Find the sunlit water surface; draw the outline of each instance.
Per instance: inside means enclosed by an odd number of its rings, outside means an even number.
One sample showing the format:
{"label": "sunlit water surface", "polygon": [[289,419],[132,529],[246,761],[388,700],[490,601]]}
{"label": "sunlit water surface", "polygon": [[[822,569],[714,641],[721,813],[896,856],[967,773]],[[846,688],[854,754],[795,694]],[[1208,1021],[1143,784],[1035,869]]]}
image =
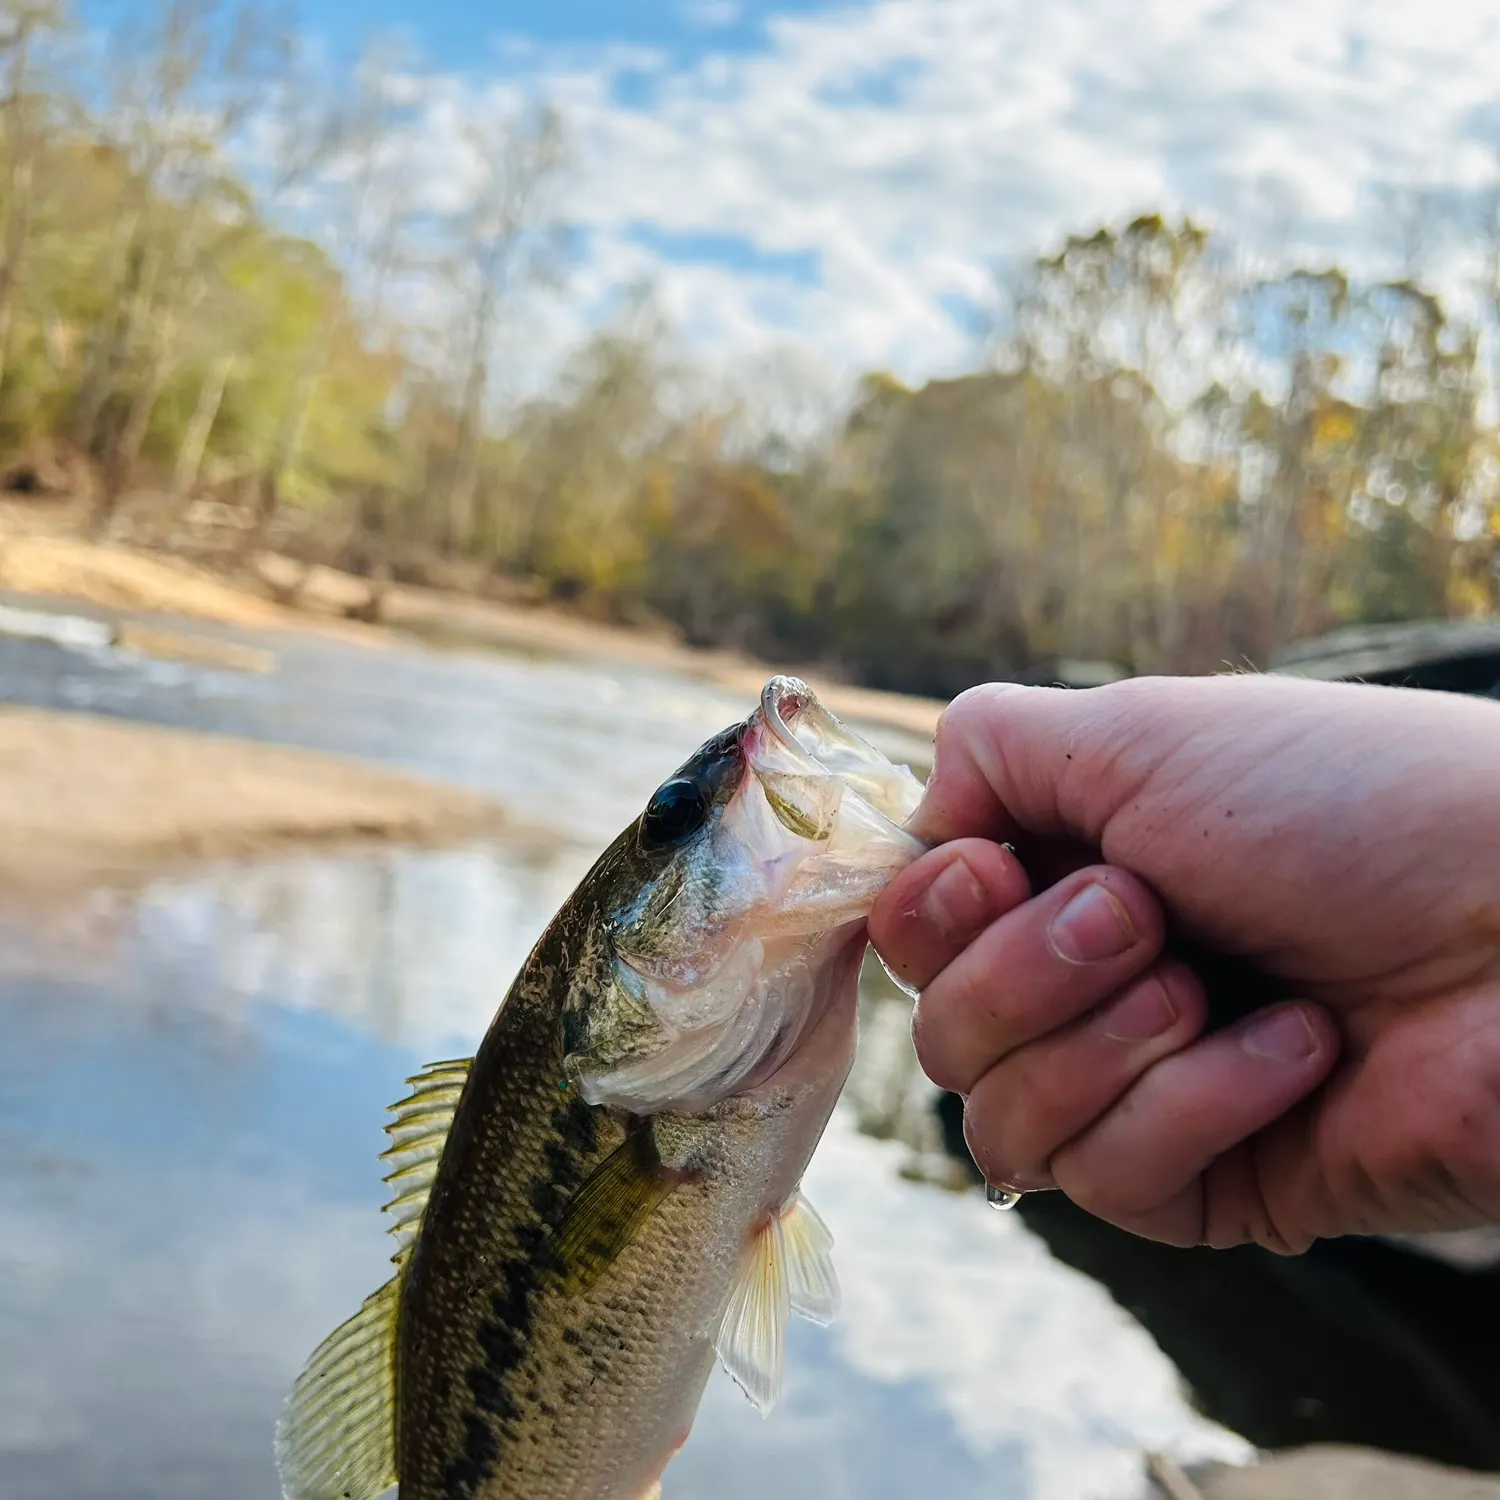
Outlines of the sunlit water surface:
{"label": "sunlit water surface", "polygon": [[[0,640],[0,698],[200,727],[356,754],[486,790],[554,837],[443,853],[389,852],[214,868],[49,914],[0,917],[0,1495],[15,1500],[273,1500],[272,1427],[285,1391],[309,1349],[389,1272],[378,1163],[384,1107],[421,1062],[472,1050],[525,952],[593,855],[686,753],[750,706],[681,677],[587,664],[280,642],[278,672],[261,679]],[[666,1500],[878,1500],[939,1495],[951,1500],[1102,1500],[1139,1494],[1142,1448],[1240,1456],[1240,1442],[1196,1417],[1155,1344],[1093,1283],[1057,1263],[1017,1219],[989,1211],[981,1197],[907,1180],[908,1147],[861,1134],[853,1104],[841,1105],[809,1173],[808,1192],[835,1231],[845,1310],[834,1329],[794,1328],[783,1405],[763,1421],[722,1373],[714,1376],[690,1441],[667,1475]]]}

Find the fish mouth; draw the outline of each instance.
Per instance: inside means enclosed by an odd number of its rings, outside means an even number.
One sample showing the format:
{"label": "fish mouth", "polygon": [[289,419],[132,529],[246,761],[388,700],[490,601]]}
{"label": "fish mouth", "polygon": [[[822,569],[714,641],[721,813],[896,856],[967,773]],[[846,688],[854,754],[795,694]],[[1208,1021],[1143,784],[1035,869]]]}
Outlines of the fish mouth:
{"label": "fish mouth", "polygon": [[902,827],[921,801],[924,788],[907,767],[893,762],[828,711],[805,681],[778,675],[765,684],[757,711],[735,733],[745,767],[700,858],[723,872],[723,880],[703,880],[698,888],[711,893],[699,911],[689,895],[678,914],[683,939],[672,954],[615,944],[616,973],[640,1010],[657,1018],[645,1049],[617,1061],[579,1084],[587,1102],[614,1104],[637,1113],[694,1113],[774,1078],[817,1033],[816,1057],[836,1055],[842,1035],[836,1017],[822,1030],[823,1015],[845,987],[853,994],[865,945],[864,921],[887,883],[927,847]]}
{"label": "fish mouth", "polygon": [[[853,793],[892,830],[902,830],[920,802],[925,788],[906,766],[896,764],[827,709],[807,683],[793,676],[777,675],[768,681],[762,691],[759,717],[766,729],[766,745],[749,747],[749,760],[783,822],[801,834],[822,835],[830,827],[845,793]],[[794,783],[801,793],[788,809],[785,790]]]}

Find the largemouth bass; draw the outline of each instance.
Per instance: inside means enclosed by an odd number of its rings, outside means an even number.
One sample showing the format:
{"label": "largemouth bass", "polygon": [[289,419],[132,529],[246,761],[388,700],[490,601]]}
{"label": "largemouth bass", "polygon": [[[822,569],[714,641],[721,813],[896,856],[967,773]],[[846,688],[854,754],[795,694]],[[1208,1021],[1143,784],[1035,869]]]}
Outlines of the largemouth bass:
{"label": "largemouth bass", "polygon": [[648,1500],[690,1428],[716,1356],[764,1414],[777,1402],[790,1312],[827,1322],[838,1303],[829,1234],[799,1187],[852,1063],[864,920],[879,891],[924,847],[902,828],[922,795],[919,781],[839,723],[797,679],[773,678],[751,718],[711,739],[665,783],[586,875],[532,950],[473,1059],[434,1063],[414,1077],[389,1126],[397,1273],[316,1350],[294,1387],[276,1437],[287,1500],[371,1500],[399,1481],[401,1500]]}

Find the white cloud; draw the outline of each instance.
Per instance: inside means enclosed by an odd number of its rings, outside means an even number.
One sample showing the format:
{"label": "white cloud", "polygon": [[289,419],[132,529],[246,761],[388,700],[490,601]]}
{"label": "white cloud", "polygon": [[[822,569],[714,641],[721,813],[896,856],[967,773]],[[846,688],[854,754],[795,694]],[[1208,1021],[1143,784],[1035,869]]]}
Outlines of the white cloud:
{"label": "white cloud", "polygon": [[[1044,248],[1065,232],[1147,209],[1195,211],[1270,252],[1340,258],[1360,270],[1394,270],[1401,235],[1377,216],[1383,190],[1417,180],[1441,196],[1473,199],[1500,134],[1500,13],[1472,0],[1212,0],[1077,0],[1041,7],[1023,0],[887,0],[811,16],[769,16],[759,49],[676,60],[612,46],[587,55],[530,49],[525,69],[487,86],[493,99],[532,87],[559,100],[571,118],[580,160],[569,209],[586,235],[586,259],[553,338],[579,331],[620,276],[654,275],[664,301],[708,355],[732,359],[788,341],[815,353],[837,374],[882,364],[912,377],[959,367],[972,353],[956,304],[984,304],[996,263]],[[454,115],[483,102],[472,86],[454,81],[430,124],[433,162],[462,159],[451,147]],[[639,242],[640,225],[671,237],[717,237],[696,259]]]}

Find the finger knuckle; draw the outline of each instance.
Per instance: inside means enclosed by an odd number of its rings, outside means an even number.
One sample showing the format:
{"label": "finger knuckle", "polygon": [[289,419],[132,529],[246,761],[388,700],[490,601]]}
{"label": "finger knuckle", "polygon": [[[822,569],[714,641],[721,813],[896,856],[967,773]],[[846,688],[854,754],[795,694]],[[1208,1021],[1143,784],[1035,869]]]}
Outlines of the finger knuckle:
{"label": "finger knuckle", "polygon": [[982,760],[988,758],[976,748],[993,739],[1001,715],[1000,702],[1006,695],[1018,691],[1014,684],[988,683],[968,688],[955,697],[940,714],[934,733],[934,772],[938,763],[956,754],[959,760],[976,756]]}
{"label": "finger knuckle", "polygon": [[1014,684],[984,683],[966,689],[953,698],[940,715],[936,732],[940,736],[967,731],[977,726],[988,727],[993,721],[995,710],[1001,698],[1016,691]]}
{"label": "finger knuckle", "polygon": [[1217,1250],[1252,1244],[1278,1255],[1295,1255],[1306,1249],[1315,1237],[1306,1231],[1284,1181],[1278,1178],[1271,1163],[1271,1142],[1263,1134],[1225,1152],[1209,1163],[1202,1175],[1205,1208],[1202,1243]]}
{"label": "finger knuckle", "polygon": [[934,1021],[931,1006],[919,1000],[913,1011],[911,1027],[912,1042],[920,1066],[930,1081],[938,1087],[952,1092],[965,1093],[972,1082],[957,1065],[956,1054],[946,1027],[941,1024],[941,1017]]}
{"label": "finger knuckle", "polygon": [[1313,1236],[1302,1234],[1290,1237],[1282,1232],[1274,1222],[1268,1220],[1255,1236],[1255,1242],[1264,1249],[1281,1256],[1293,1257],[1305,1253],[1315,1241]]}
{"label": "finger knuckle", "polygon": [[975,955],[971,952],[967,959],[944,970],[922,994],[917,1006],[918,1018],[914,1023],[914,1038],[920,1034],[934,1050],[985,1062],[986,1067],[1013,1049],[1017,1042],[1017,1019],[1006,990],[996,982],[994,967],[987,954]]}
{"label": "finger knuckle", "polygon": [[1294,1256],[1304,1253],[1317,1238],[1290,1219],[1280,1220],[1262,1200],[1259,1206],[1239,1219],[1223,1224],[1211,1223],[1205,1234],[1205,1243],[1215,1248],[1228,1248],[1252,1244],[1279,1256]]}
{"label": "finger knuckle", "polygon": [[1067,1055],[1072,1049],[1060,1049],[1054,1054],[1015,1069],[1014,1096],[1022,1102],[1031,1134],[1058,1147],[1109,1102],[1106,1097],[1096,1103],[1090,1099],[1090,1077],[1081,1059]]}
{"label": "finger knuckle", "polygon": [[970,1154],[988,1183],[1004,1184],[1012,1180],[1021,1165],[1009,1153],[1001,1126],[982,1108],[976,1108],[974,1100],[970,1099],[965,1106],[963,1117],[963,1136]]}

